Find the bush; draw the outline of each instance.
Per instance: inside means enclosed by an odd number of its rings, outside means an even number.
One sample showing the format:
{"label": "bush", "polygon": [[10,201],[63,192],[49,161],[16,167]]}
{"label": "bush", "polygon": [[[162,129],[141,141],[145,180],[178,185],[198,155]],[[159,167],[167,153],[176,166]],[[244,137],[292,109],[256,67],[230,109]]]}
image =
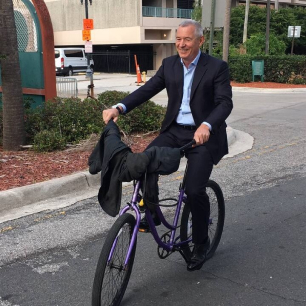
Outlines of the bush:
{"label": "bush", "polygon": [[42,152],[48,152],[56,150],[61,150],[65,148],[66,146],[66,142],[65,140],[59,132],[54,130],[43,130],[35,135],[34,138],[34,143],[33,148],[35,151]]}
{"label": "bush", "polygon": [[101,114],[103,107],[99,102],[93,99],[86,99],[82,101],[79,99],[59,99],[54,102],[52,101],[48,101],[42,106],[35,109],[29,109],[26,113],[26,130],[29,140],[33,140],[35,135],[41,131],[46,130],[58,131],[68,143],[76,143],[94,133],[100,133],[103,128],[104,124],[102,120]]}
{"label": "bush", "polygon": [[[129,113],[123,116],[120,116],[117,122],[119,127],[126,133],[145,132],[159,130],[163,119],[165,114],[166,108],[156,104],[149,100],[138,107],[134,109]],[[110,107],[118,103],[130,93],[127,92],[107,91],[99,95],[98,99],[101,103],[107,107]]]}
{"label": "bush", "polygon": [[[33,150],[40,151],[46,151],[61,150],[69,143],[77,143],[81,140],[88,138],[92,133],[100,134],[104,127],[104,123],[102,119],[102,113],[103,109],[108,108],[119,102],[130,93],[127,92],[113,91],[107,91],[99,95],[98,99],[86,99],[82,101],[79,99],[58,99],[55,101],[47,101],[43,105],[36,108],[25,107],[25,126],[28,143],[34,143]],[[137,132],[148,132],[160,129],[165,112],[165,108],[155,104],[151,101],[146,102],[125,116],[120,116],[117,122],[120,128],[127,134]],[[1,130],[2,125],[0,125],[0,134]]]}
{"label": "bush", "polygon": [[263,55],[259,56],[242,55],[238,56],[230,56],[229,61],[230,76],[232,80],[243,83],[252,81],[252,60],[264,60],[264,81],[269,82],[287,83],[298,84],[306,84],[306,56],[289,56],[285,55],[281,56],[269,56]]}

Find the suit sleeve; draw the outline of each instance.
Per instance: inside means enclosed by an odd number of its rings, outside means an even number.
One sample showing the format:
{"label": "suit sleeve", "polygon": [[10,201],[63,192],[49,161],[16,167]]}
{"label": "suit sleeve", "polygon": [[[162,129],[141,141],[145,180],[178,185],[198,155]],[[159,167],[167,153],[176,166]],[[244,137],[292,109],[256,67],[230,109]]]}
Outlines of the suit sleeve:
{"label": "suit sleeve", "polygon": [[213,96],[215,107],[206,119],[206,121],[212,125],[212,131],[217,129],[224,123],[226,119],[230,114],[233,108],[232,95],[232,91],[230,83],[229,71],[228,66],[226,62],[222,62],[215,76],[214,81],[214,96]]}
{"label": "suit sleeve", "polygon": [[161,66],[153,77],[141,87],[136,90],[129,95],[120,102],[124,104],[125,105],[127,109],[127,113],[129,112],[138,106],[152,98],[154,96],[165,88],[164,69],[164,59],[163,62]]}

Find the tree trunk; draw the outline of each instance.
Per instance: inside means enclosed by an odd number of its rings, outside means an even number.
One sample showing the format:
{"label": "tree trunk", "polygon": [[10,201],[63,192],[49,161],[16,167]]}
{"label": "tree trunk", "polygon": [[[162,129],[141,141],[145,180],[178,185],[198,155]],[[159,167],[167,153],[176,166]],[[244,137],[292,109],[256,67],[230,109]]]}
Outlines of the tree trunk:
{"label": "tree trunk", "polygon": [[267,0],[267,9],[266,26],[266,36],[265,53],[267,55],[269,55],[269,44],[270,28],[270,9],[271,11],[270,4],[270,0]]}
{"label": "tree trunk", "polygon": [[224,23],[223,42],[223,60],[227,62],[228,62],[229,49],[229,45],[230,27],[231,7],[232,0],[226,0],[226,6]]}
{"label": "tree trunk", "polygon": [[3,150],[19,150],[25,139],[24,118],[23,96],[22,92],[21,75],[20,69],[18,48],[17,35],[14,14],[13,4],[12,0],[0,0],[0,24],[1,28],[0,35],[0,54],[4,55],[5,59],[0,59],[2,84],[3,119]]}
{"label": "tree trunk", "polygon": [[247,39],[247,34],[248,24],[249,8],[250,4],[250,0],[246,0],[245,15],[244,25],[243,38],[243,42],[244,44]]}

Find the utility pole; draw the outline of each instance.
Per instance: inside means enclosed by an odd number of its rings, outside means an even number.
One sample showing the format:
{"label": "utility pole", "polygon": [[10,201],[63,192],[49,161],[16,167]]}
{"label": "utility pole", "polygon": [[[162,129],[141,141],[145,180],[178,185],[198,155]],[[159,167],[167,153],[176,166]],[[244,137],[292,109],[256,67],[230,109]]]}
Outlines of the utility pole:
{"label": "utility pole", "polygon": [[279,9],[279,0],[275,0],[275,10],[278,11]]}
{"label": "utility pole", "polygon": [[[93,73],[90,67],[91,54],[89,53],[86,54],[87,60],[87,65],[86,76],[87,80],[89,77],[90,81],[90,85],[88,85],[88,89],[92,90],[91,91],[91,96],[93,97],[94,94],[93,89],[94,88],[93,81]],[[92,0],[85,0],[80,0],[82,6],[84,1],[85,3],[85,18],[88,19],[88,1],[89,1],[90,5],[92,5]]]}
{"label": "utility pole", "polygon": [[215,16],[215,12],[216,0],[212,0],[211,7],[211,13],[210,30],[210,36],[209,51],[209,55],[212,55],[213,46],[214,36],[214,30]]}
{"label": "utility pole", "polygon": [[245,43],[247,39],[247,34],[248,24],[249,8],[250,4],[250,0],[246,0],[245,13],[244,25],[243,38],[243,43]]}
{"label": "utility pole", "polygon": [[270,0],[267,0],[267,9],[266,26],[266,37],[265,54],[268,55],[269,53],[269,42],[270,26]]}
{"label": "utility pole", "polygon": [[232,0],[226,0],[225,18],[224,21],[223,40],[223,60],[227,62],[228,62],[229,48],[229,44],[230,26],[230,22],[231,8],[231,4]]}

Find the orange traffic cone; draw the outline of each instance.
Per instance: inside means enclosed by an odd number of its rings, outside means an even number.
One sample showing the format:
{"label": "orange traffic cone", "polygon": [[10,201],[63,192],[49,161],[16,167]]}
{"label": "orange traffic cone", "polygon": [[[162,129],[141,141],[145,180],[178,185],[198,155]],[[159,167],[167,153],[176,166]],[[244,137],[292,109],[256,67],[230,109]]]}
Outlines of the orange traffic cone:
{"label": "orange traffic cone", "polygon": [[140,68],[137,62],[137,57],[138,56],[134,55],[136,69],[137,79],[137,84],[139,87],[139,83],[142,83],[141,73],[140,72]]}

